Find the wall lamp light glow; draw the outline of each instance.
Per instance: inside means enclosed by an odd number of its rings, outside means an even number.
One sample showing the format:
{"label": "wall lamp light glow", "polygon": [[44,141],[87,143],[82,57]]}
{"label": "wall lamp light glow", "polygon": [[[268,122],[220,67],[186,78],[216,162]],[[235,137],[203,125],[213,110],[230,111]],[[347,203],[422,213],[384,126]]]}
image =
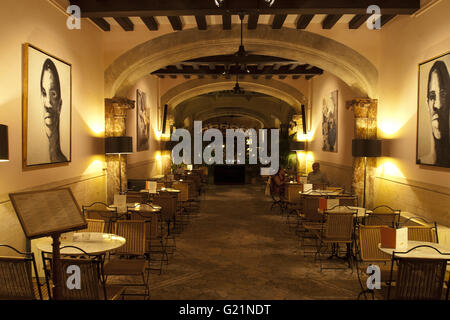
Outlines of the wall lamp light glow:
{"label": "wall lamp light glow", "polygon": [[376,170],[376,174],[379,176],[383,176],[387,177],[388,176],[395,177],[406,178],[404,174],[402,172],[394,162],[394,160],[389,158],[383,158],[380,165],[378,166]]}

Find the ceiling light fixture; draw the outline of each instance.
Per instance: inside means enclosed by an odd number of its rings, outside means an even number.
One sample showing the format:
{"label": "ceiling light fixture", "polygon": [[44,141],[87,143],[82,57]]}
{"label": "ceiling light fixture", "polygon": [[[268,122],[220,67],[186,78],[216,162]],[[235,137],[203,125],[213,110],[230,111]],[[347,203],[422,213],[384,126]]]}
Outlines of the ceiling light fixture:
{"label": "ceiling light fixture", "polygon": [[271,7],[275,2],[275,0],[265,0],[266,4],[270,5],[268,6]]}

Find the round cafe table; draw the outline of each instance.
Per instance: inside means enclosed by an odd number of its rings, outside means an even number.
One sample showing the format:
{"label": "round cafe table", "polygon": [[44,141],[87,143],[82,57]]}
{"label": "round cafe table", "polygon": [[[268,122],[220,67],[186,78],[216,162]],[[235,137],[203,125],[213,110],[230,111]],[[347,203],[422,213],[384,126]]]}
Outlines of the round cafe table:
{"label": "round cafe table", "polygon": [[[60,248],[60,254],[65,255],[84,255],[84,252],[72,247],[77,247],[83,250],[88,254],[95,255],[99,255],[116,249],[122,246],[126,243],[126,239],[120,236],[106,233],[86,232],[79,232],[77,233],[70,233],[62,234],[60,240],[61,241]],[[39,239],[36,244],[37,249],[46,253],[53,253],[52,244],[52,237],[46,237]],[[74,246],[65,248],[67,246]]]}
{"label": "round cafe table", "polygon": [[[418,241],[408,241],[407,246],[407,250],[397,251],[395,249],[389,248],[382,248],[380,243],[378,244],[378,248],[385,253],[391,255],[395,252],[395,256],[399,257],[408,258],[437,259],[450,259],[450,246],[437,243]],[[405,253],[411,249],[418,246],[424,246],[413,250],[411,252]],[[439,250],[442,254],[441,254],[432,248]]]}

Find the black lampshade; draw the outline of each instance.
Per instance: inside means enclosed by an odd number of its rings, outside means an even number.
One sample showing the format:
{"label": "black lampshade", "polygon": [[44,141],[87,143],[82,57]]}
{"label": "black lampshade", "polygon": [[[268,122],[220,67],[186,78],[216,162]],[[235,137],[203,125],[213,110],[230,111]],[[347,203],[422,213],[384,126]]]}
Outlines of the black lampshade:
{"label": "black lampshade", "polygon": [[352,153],[353,157],[380,157],[381,155],[381,140],[371,139],[356,139],[352,140]]}
{"label": "black lampshade", "polygon": [[8,127],[5,125],[0,125],[0,161],[9,161],[9,157],[8,138]]}
{"label": "black lampshade", "polygon": [[106,137],[105,140],[105,154],[130,154],[133,152],[132,143],[132,137],[122,136],[118,136],[120,137]]}
{"label": "black lampshade", "polygon": [[305,142],[303,141],[290,141],[290,150],[293,151],[304,151],[305,149]]}

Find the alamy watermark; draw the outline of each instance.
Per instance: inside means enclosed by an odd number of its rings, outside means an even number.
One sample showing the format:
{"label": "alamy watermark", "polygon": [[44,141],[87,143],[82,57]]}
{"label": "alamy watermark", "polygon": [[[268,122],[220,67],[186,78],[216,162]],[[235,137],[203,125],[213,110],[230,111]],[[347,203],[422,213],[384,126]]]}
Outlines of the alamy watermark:
{"label": "alamy watermark", "polygon": [[71,15],[67,18],[66,24],[68,29],[71,30],[77,29],[81,29],[81,10],[79,6],[75,5],[71,5],[67,8],[66,12]]}
{"label": "alamy watermark", "polygon": [[69,290],[73,290],[75,289],[80,290],[81,288],[81,271],[79,266],[75,265],[71,265],[67,267],[66,273],[70,275],[67,279],[66,281],[66,285]]}
{"label": "alamy watermark", "polygon": [[[193,155],[193,164],[223,164],[223,150],[225,146],[225,161],[227,165],[240,164],[245,164],[246,160],[246,151],[248,151],[249,164],[257,164],[258,157],[261,165],[271,165],[260,169],[261,175],[272,175],[276,174],[279,168],[279,129],[270,129],[270,157],[268,154],[269,129],[259,129],[258,135],[255,129],[248,129],[244,131],[243,129],[226,129],[226,143],[224,144],[222,131],[215,129],[208,129],[202,134],[202,121],[194,121],[194,136],[192,141],[191,133],[185,129],[176,129],[171,136],[171,141],[180,142],[172,148],[171,156],[173,164],[192,164],[191,159]],[[202,146],[204,141],[211,142],[202,151]],[[235,139],[237,142],[236,160],[235,158]],[[191,146],[193,145],[193,154]],[[245,148],[248,144],[248,150]]]}

